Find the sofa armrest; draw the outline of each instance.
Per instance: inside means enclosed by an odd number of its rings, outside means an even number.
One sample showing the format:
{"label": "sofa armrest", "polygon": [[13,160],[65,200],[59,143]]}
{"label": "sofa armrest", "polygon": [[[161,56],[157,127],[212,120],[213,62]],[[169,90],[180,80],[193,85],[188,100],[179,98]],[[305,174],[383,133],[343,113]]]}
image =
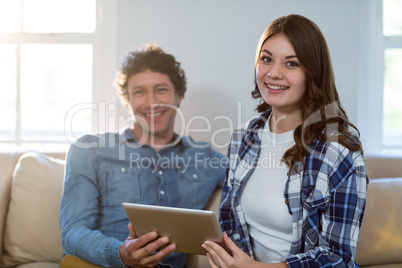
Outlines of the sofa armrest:
{"label": "sofa armrest", "polygon": [[10,197],[11,179],[5,175],[3,171],[0,168],[0,261],[1,261],[3,249],[3,236],[8,208]]}
{"label": "sofa armrest", "polygon": [[12,176],[14,169],[20,155],[20,153],[0,153],[0,261],[1,261],[3,249],[3,237],[5,226],[6,219],[10,200],[10,194],[12,182],[13,177]]}
{"label": "sofa armrest", "polygon": [[356,252],[356,261],[359,266],[383,265],[395,263],[402,264],[402,242],[401,244],[402,234],[401,230],[402,222],[401,206],[402,202],[402,178],[396,178],[382,179],[378,178],[371,181],[368,186],[366,205],[366,209],[358,242]]}
{"label": "sofa armrest", "polygon": [[373,156],[366,156],[364,160],[365,160],[366,171],[369,178],[391,178],[402,177],[402,157],[393,157],[381,156],[377,156],[371,155]]}

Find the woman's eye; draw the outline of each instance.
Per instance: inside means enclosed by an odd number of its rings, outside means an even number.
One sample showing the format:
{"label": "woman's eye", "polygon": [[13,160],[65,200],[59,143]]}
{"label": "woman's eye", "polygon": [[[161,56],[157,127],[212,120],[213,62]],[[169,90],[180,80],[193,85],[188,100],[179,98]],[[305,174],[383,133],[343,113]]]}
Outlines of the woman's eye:
{"label": "woman's eye", "polygon": [[300,66],[297,62],[291,61],[289,62],[287,62],[286,65],[290,67],[296,67]]}
{"label": "woman's eye", "polygon": [[261,56],[260,60],[265,63],[268,63],[272,61],[273,60],[269,57],[265,56]]}

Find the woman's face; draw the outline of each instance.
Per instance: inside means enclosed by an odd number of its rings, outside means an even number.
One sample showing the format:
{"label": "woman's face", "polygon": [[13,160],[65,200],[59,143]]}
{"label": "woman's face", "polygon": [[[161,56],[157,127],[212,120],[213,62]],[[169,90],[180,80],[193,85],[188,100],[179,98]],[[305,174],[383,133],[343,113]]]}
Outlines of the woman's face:
{"label": "woman's face", "polygon": [[284,114],[294,113],[300,110],[300,102],[306,89],[306,74],[301,66],[294,49],[287,37],[284,34],[280,33],[271,37],[263,44],[256,68],[256,79],[261,96],[266,103],[272,106],[273,112],[278,112]]}

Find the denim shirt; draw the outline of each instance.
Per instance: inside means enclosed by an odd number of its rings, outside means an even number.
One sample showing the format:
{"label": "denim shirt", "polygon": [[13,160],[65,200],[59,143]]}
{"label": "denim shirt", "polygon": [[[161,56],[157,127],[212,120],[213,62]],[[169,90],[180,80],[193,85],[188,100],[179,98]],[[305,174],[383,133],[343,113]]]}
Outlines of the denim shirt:
{"label": "denim shirt", "polygon": [[[93,263],[106,267],[125,267],[119,255],[119,248],[129,234],[127,226],[129,221],[121,203],[126,202],[197,209],[203,209],[207,203],[215,188],[223,184],[228,159],[223,155],[213,150],[208,143],[195,142],[188,136],[180,137],[175,135],[176,141],[157,152],[151,146],[139,144],[129,128],[120,134],[116,133],[108,133],[100,135],[86,135],[75,142],[71,147],[67,157],[66,172],[63,192],[60,208],[60,220],[62,244],[65,254],[72,254]],[[177,267],[186,267],[186,254],[173,252],[162,263]]]}

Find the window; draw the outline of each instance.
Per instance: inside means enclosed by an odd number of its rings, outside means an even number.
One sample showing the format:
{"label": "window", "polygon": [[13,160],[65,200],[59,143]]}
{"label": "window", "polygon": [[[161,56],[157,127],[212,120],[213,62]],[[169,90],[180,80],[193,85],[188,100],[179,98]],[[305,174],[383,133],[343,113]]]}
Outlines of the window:
{"label": "window", "polygon": [[384,47],[384,89],[383,112],[383,146],[390,151],[394,149],[402,149],[402,110],[401,106],[402,94],[402,80],[401,76],[402,72],[402,21],[400,18],[400,13],[402,10],[402,0],[384,0],[383,5],[383,25]]}
{"label": "window", "polygon": [[[110,44],[105,39],[114,37],[110,33],[115,24],[105,25],[112,21],[115,9],[114,4],[99,0],[0,0],[0,74],[0,111],[1,115],[0,130],[0,144],[12,146],[28,144],[67,144],[67,131],[77,137],[85,133],[92,132],[96,128],[94,124],[96,117],[94,109],[84,108],[78,111],[75,107],[80,106],[92,107],[95,102],[105,98],[103,89],[99,86],[102,82],[101,76],[110,69],[99,67],[101,63],[105,62],[114,68],[113,54],[106,51],[102,44]],[[110,85],[113,80],[108,76]],[[110,49],[114,50],[113,43]]]}
{"label": "window", "polygon": [[387,0],[377,1],[361,1],[360,26],[359,30],[360,34],[359,75],[359,95],[360,101],[358,109],[358,126],[362,134],[362,138],[366,153],[373,154],[398,155],[402,155],[402,107],[401,103],[402,97],[402,23],[400,16],[402,9],[402,0]]}

